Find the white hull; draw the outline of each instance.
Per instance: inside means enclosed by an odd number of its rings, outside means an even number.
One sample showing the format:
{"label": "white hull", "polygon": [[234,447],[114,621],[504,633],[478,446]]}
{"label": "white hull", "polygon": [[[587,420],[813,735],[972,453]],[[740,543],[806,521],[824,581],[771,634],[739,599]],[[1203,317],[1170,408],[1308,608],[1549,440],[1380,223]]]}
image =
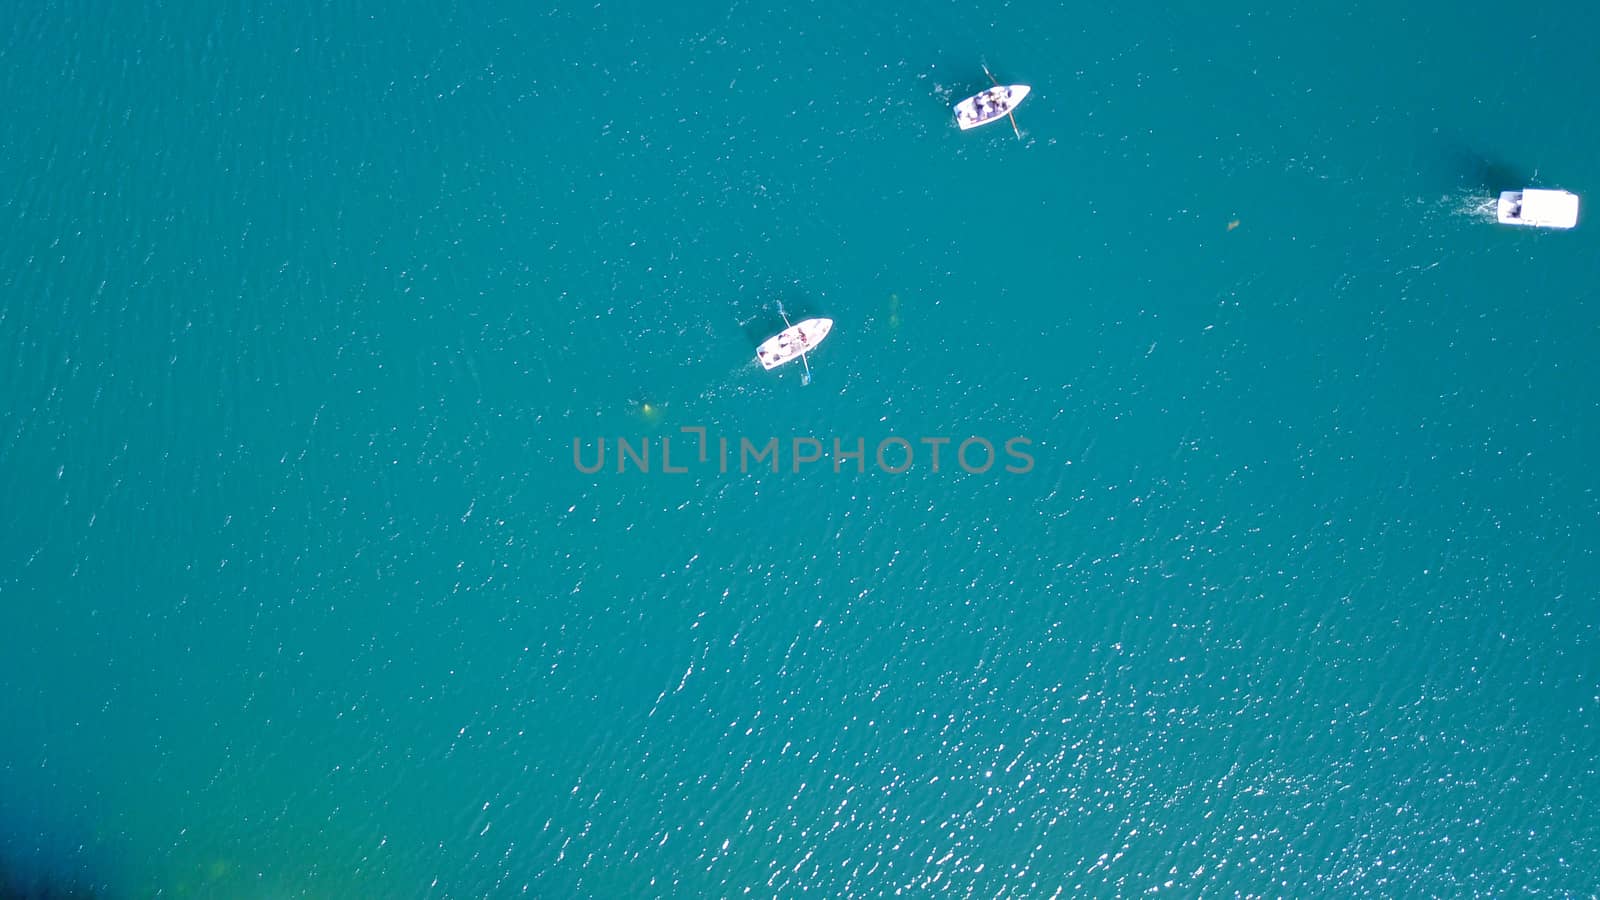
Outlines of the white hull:
{"label": "white hull", "polygon": [[812,352],[827,336],[834,322],[830,319],[817,318],[805,320],[795,324],[764,342],[757,348],[757,358],[765,369],[770,370],[799,358],[806,353]]}
{"label": "white hull", "polygon": [[1031,87],[1027,85],[1011,85],[995,87],[961,101],[954,108],[958,124],[963,131],[978,127],[1007,117],[1030,93]]}
{"label": "white hull", "polygon": [[1508,191],[1501,194],[1497,206],[1497,219],[1502,224],[1561,229],[1569,229],[1576,225],[1580,198],[1568,192],[1556,190],[1528,189],[1523,191]]}

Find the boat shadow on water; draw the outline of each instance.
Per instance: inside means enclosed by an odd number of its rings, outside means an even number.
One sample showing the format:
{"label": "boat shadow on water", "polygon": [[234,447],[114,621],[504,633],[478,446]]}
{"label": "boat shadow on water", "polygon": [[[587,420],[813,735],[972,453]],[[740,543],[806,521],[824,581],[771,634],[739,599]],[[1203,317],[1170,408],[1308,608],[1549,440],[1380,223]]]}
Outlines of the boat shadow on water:
{"label": "boat shadow on water", "polygon": [[1496,197],[1504,191],[1521,189],[1535,182],[1534,175],[1524,168],[1481,152],[1465,145],[1455,145],[1447,150],[1449,165],[1456,178],[1466,182],[1472,189],[1480,189],[1489,197]]}
{"label": "boat shadow on water", "polygon": [[952,54],[937,59],[919,72],[931,85],[934,96],[947,105],[978,92],[992,85],[982,74],[981,69],[975,70],[970,56]]}

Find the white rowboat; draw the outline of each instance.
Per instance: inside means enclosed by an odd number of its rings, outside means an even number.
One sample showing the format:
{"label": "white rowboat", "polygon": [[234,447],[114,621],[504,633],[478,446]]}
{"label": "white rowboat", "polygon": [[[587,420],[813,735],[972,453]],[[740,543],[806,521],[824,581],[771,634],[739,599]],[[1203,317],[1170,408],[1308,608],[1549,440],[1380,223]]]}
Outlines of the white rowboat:
{"label": "white rowboat", "polygon": [[757,349],[757,359],[767,371],[799,358],[815,349],[827,336],[833,324],[833,319],[815,318],[801,321],[763,342]]}
{"label": "white rowboat", "polygon": [[1027,85],[998,85],[966,99],[954,106],[957,121],[962,131],[978,127],[1008,116],[1029,94],[1031,87]]}

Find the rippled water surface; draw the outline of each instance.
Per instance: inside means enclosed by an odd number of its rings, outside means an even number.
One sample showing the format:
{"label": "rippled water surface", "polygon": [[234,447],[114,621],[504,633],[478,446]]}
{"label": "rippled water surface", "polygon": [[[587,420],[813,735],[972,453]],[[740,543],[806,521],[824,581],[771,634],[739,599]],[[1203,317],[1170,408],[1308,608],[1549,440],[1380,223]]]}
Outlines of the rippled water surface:
{"label": "rippled water surface", "polygon": [[[0,28],[0,545],[0,864],[15,885],[89,885],[105,897],[1135,896],[1591,895],[1600,890],[1600,474],[1598,231],[1502,230],[1475,208],[1503,187],[1564,187],[1600,204],[1593,7],[1359,3],[1321,12],[1274,5],[672,4],[96,4],[21,6]],[[836,321],[811,370],[760,371],[753,344],[782,326],[777,304]],[[958,133],[949,104],[985,87],[984,62],[1002,79],[1034,86],[1017,123]],[[967,473],[950,455],[967,438],[1028,440],[1032,471]],[[572,458],[621,439],[653,448],[652,471],[581,473]],[[788,465],[796,436],[865,447],[862,463]],[[738,441],[780,439],[782,471],[737,465]],[[873,449],[898,436],[914,446],[909,471],[880,471]],[[937,473],[922,439],[950,438]],[[662,439],[686,472],[661,471]]]}

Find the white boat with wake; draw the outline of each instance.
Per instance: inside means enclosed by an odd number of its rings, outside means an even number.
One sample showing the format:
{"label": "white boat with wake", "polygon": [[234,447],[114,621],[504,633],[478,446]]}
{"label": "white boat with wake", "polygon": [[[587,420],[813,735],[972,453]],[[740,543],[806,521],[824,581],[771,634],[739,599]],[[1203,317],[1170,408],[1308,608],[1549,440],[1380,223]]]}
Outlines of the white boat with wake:
{"label": "white boat with wake", "polygon": [[801,358],[806,370],[803,383],[810,384],[809,364],[805,355],[813,350],[828,336],[834,320],[823,318],[813,318],[790,324],[780,305],[780,312],[787,326],[783,331],[761,343],[757,349],[757,359],[767,371]]}
{"label": "white boat with wake", "polygon": [[1497,206],[1497,219],[1502,224],[1559,229],[1570,229],[1576,225],[1579,206],[1579,196],[1563,190],[1527,189],[1520,191],[1507,191],[1501,194]]}

